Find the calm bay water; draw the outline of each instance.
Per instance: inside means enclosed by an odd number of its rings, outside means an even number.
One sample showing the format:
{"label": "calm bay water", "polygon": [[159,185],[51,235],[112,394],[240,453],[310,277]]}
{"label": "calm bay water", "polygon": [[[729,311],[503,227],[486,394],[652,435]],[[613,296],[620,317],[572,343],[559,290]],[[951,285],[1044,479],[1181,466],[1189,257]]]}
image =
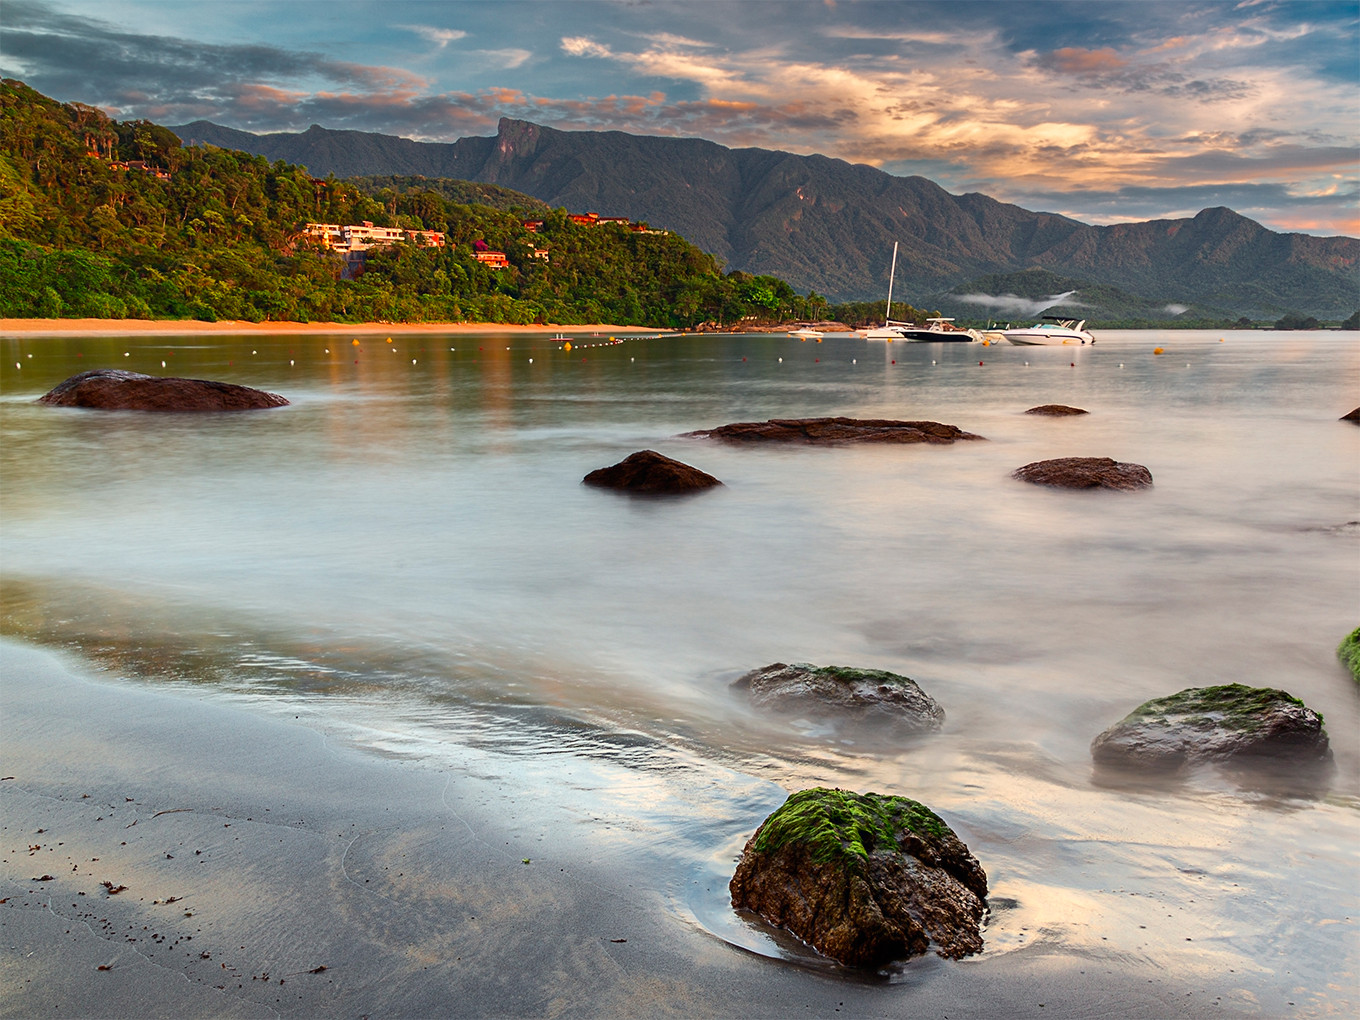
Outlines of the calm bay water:
{"label": "calm bay water", "polygon": [[[1354,333],[1106,332],[1094,347],[1045,349],[728,336],[623,341],[583,337],[569,354],[546,339],[518,337],[330,337],[15,339],[0,340],[0,624],[5,635],[73,651],[115,679],[177,685],[316,721],[382,753],[478,769],[579,808],[583,841],[604,817],[615,844],[658,861],[657,882],[678,915],[761,952],[788,952],[728,911],[723,888],[743,839],[788,790],[817,783],[915,796],[950,820],[989,871],[994,898],[987,953],[1061,951],[1176,974],[1242,1012],[1345,1013],[1357,1007],[1360,723],[1356,689],[1333,650],[1360,619],[1360,428],[1336,420],[1360,401],[1360,348]],[[1090,770],[1089,740],[1146,698],[1225,681],[1283,687],[1325,715],[1338,767],[1324,779],[1282,783],[1209,771],[1175,783],[1112,787]],[[758,718],[726,689],[739,673],[777,660],[887,668],[913,677],[947,709],[945,732],[914,744],[869,744],[814,721]],[[33,400],[63,378],[95,366],[241,382],[287,395],[291,407],[222,417],[107,414],[40,407]],[[832,449],[730,448],[681,435],[727,422],[827,414],[941,420],[987,437],[985,444]],[[694,498],[646,501],[581,486],[582,475],[649,447],[714,473],[726,486]],[[1068,493],[1016,483],[1008,473],[1033,459],[1104,455],[1148,465],[1156,485],[1143,493]],[[1024,416],[1025,408],[1055,401],[1089,409],[1080,419]]]}

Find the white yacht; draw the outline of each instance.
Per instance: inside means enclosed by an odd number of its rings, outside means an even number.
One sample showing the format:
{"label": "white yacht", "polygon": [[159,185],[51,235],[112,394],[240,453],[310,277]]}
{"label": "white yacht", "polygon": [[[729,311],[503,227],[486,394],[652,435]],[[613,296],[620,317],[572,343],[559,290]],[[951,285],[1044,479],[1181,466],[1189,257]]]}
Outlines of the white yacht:
{"label": "white yacht", "polygon": [[887,301],[885,308],[885,322],[883,326],[865,330],[860,334],[867,340],[884,340],[888,342],[905,339],[905,331],[913,327],[912,323],[891,320],[891,302],[896,260],[899,243],[895,242],[890,270],[890,276]]}
{"label": "white yacht", "polygon": [[1043,316],[1043,321],[1031,327],[1004,330],[1003,334],[1007,341],[1016,345],[1079,345],[1092,344],[1096,341],[1094,335],[1085,329],[1085,321],[1061,316]]}

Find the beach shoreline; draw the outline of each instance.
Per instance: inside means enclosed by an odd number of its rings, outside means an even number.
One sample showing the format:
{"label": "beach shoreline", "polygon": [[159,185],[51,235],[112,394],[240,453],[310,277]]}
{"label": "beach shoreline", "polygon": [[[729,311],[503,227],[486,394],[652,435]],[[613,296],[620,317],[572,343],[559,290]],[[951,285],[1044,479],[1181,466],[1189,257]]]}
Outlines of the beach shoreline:
{"label": "beach shoreline", "polygon": [[0,338],[29,337],[136,336],[221,335],[346,335],[361,336],[411,334],[437,335],[498,333],[531,335],[580,334],[656,334],[657,330],[643,327],[602,324],[569,325],[543,324],[520,325],[468,322],[444,323],[397,323],[377,322],[355,323],[321,322],[309,323],[272,321],[254,322],[235,320],[208,322],[195,320],[95,319],[32,319],[0,318]]}
{"label": "beach shoreline", "polygon": [[512,778],[406,760],[353,747],[318,716],[288,719],[216,694],[95,674],[77,658],[0,638],[4,748],[0,861],[0,1016],[126,1017],[499,1016],[619,1017],[964,1015],[1164,1017],[1192,1012],[1221,989],[1196,987],[1191,999],[1175,976],[1150,973],[1119,958],[1056,953],[1039,946],[954,963],[929,956],[912,962],[897,981],[793,965],[740,949],[707,931],[655,883],[645,863],[619,852],[600,825],[563,807],[550,791],[517,789]]}

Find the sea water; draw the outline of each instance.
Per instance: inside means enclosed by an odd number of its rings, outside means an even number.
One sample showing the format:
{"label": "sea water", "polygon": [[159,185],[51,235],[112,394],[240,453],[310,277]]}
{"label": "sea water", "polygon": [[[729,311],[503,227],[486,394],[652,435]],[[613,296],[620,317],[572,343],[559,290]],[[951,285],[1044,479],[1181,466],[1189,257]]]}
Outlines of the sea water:
{"label": "sea water", "polygon": [[[571,351],[545,337],[474,335],[25,338],[0,340],[0,633],[70,652],[109,680],[176,686],[307,719],[377,753],[501,776],[520,794],[566,804],[581,821],[572,838],[655,859],[654,880],[678,917],[761,953],[811,958],[729,909],[724,886],[743,841],[788,791],[816,784],[907,795],[929,804],[959,832],[989,872],[992,910],[983,957],[1024,950],[1103,955],[1188,983],[1227,979],[1225,1007],[1343,1014],[1356,1007],[1360,735],[1357,689],[1334,650],[1360,619],[1360,427],[1337,419],[1360,403],[1360,346],[1354,333],[1103,332],[1094,346],[1040,348],[731,335],[623,339],[575,334]],[[1257,776],[1206,770],[1176,779],[1114,780],[1091,770],[1090,739],[1147,698],[1229,681],[1285,688],[1325,716],[1337,767],[1321,776]],[[874,667],[910,675],[946,709],[942,733],[906,743],[847,732],[823,718],[765,718],[729,689],[742,672],[777,661]],[[33,401],[63,378],[94,366],[224,380],[285,394],[291,405],[267,412],[180,416],[48,408]],[[729,422],[826,415],[938,420],[986,438],[952,445],[729,446],[685,434]],[[692,497],[644,499],[581,485],[584,474],[650,448],[714,473],[725,485]],[[1022,464],[1060,456],[1107,456],[1148,466],[1155,486],[1139,492],[1058,491],[1011,479]],[[1080,406],[1090,414],[1055,419],[1023,413],[1044,402]]]}

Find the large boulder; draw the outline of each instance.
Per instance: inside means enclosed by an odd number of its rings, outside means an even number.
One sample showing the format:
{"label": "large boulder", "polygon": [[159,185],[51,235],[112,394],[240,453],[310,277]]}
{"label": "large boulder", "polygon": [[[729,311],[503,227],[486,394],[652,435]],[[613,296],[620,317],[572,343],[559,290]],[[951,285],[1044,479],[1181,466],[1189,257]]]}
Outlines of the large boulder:
{"label": "large boulder", "polygon": [[1025,414],[1047,416],[1071,416],[1084,415],[1090,413],[1083,409],[1061,404],[1046,404],[1027,409]]}
{"label": "large boulder", "polygon": [[1357,683],[1360,683],[1360,627],[1356,627],[1339,645],[1337,651],[1338,656],[1349,669]]}
{"label": "large boulder", "polygon": [[983,950],[982,923],[986,911],[987,879],[984,870],[947,824],[926,806],[904,797],[816,788],[793,793],[757,830],[746,845],[729,887],[734,907],[754,911],[771,924],[785,928],[824,955],[851,967],[870,968],[924,954],[932,947],[941,956],[957,959]]}
{"label": "large boulder", "polygon": [[753,706],[782,713],[827,714],[911,733],[936,731],[943,725],[945,711],[910,678],[887,671],[840,666],[816,666],[805,663],[794,664],[774,663],[745,674],[732,683],[735,689],[748,691]]}
{"label": "large boulder", "polygon": [[651,450],[644,450],[631,454],[619,463],[590,472],[583,479],[584,484],[641,493],[668,494],[692,492],[723,484],[720,480],[694,467]]}
{"label": "large boulder", "polygon": [[775,442],[823,445],[838,445],[856,443],[923,443],[946,444],[961,440],[980,440],[984,438],[964,431],[955,426],[929,421],[908,421],[838,417],[774,419],[763,422],[734,423],[686,434],[693,437],[711,438],[733,443]]}
{"label": "large boulder", "polygon": [[57,406],[112,410],[132,410],[166,412],[203,412],[263,409],[288,405],[289,400],[279,395],[240,385],[207,380],[152,376],[116,369],[94,369],[68,378],[39,399],[39,403]]}
{"label": "large boulder", "polygon": [[1286,760],[1291,762],[1314,763],[1330,760],[1331,752],[1321,716],[1305,706],[1302,701],[1281,690],[1232,684],[1182,690],[1175,695],[1149,700],[1095,738],[1090,750],[1097,765],[1131,768],[1150,767],[1168,770],[1203,761],[1243,761]]}
{"label": "large boulder", "polygon": [[1152,475],[1146,467],[1135,463],[1119,462],[1107,457],[1068,457],[1030,463],[1013,472],[1012,477],[1035,484],[1074,489],[1102,488],[1120,490],[1132,490],[1152,486]]}

